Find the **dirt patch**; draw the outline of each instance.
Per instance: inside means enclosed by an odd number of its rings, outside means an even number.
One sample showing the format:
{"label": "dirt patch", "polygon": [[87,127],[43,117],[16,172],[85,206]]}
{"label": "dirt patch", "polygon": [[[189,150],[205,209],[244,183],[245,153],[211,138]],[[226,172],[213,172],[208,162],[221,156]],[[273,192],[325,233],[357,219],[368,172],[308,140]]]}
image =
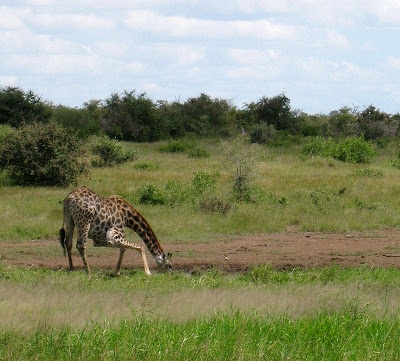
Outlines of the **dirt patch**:
{"label": "dirt patch", "polygon": [[[384,230],[346,234],[304,233],[295,232],[263,235],[230,237],[225,240],[208,243],[162,243],[164,250],[174,253],[173,260],[174,269],[195,272],[215,267],[227,272],[243,272],[254,266],[268,264],[278,269],[291,269],[295,267],[321,267],[333,265],[340,265],[346,267],[368,266],[385,267],[400,267],[400,231],[394,230]],[[16,266],[37,267],[52,269],[64,269],[68,267],[57,240],[36,240],[22,243],[0,243],[0,259],[2,263]],[[92,246],[88,246],[89,254],[89,263],[94,268],[112,269],[116,265],[119,252],[114,249],[98,249],[93,253]],[[142,268],[140,253],[127,251],[123,263],[123,268]],[[77,268],[82,268],[82,262],[76,250],[73,259]],[[152,269],[156,268],[154,261],[149,255],[149,262]]]}

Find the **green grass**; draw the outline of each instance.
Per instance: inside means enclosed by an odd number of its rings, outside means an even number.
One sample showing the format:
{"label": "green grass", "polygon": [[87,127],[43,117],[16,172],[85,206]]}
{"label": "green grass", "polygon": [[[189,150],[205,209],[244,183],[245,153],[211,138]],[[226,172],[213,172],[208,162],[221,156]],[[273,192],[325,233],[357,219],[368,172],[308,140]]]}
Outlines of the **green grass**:
{"label": "green grass", "polygon": [[[310,360],[400,360],[398,341],[400,334],[400,271],[396,269],[330,267],[279,271],[266,267],[257,267],[245,274],[225,275],[216,270],[190,275],[182,273],[158,274],[146,277],[141,270],[125,270],[120,278],[111,278],[101,269],[88,278],[83,272],[52,271],[43,269],[10,268],[1,260],[16,253],[21,257],[30,256],[35,252],[45,252],[41,256],[52,256],[60,251],[56,238],[62,222],[62,201],[71,189],[10,186],[3,172],[0,176],[0,360]],[[210,155],[206,158],[189,158],[187,153],[162,153],[157,149],[165,144],[124,144],[138,151],[138,161],[104,169],[92,167],[90,178],[80,181],[103,195],[119,194],[135,205],[148,220],[161,241],[190,242],[194,241],[211,242],[217,239],[230,240],[230,235],[281,232],[288,230],[333,232],[381,229],[400,226],[398,187],[399,169],[389,165],[398,153],[398,144],[390,144],[366,165],[344,163],[333,159],[317,157],[302,159],[298,156],[301,145],[284,148],[255,147],[257,155],[251,195],[252,203],[238,203],[229,198],[232,186],[219,141],[199,141],[199,146]],[[181,202],[162,205],[138,204],[139,189],[153,184],[164,192],[167,182],[180,182],[185,192],[191,192],[194,175],[199,172],[221,174],[215,184],[214,195],[230,201],[232,206],[227,214],[201,212],[198,202],[201,197],[192,195]],[[32,251],[32,239],[54,239],[54,247]],[[1,248],[4,243],[15,245]]]}
{"label": "green grass", "polygon": [[179,273],[167,274],[156,274],[149,278],[141,272],[132,271],[119,278],[109,278],[97,271],[89,278],[81,272],[72,273],[0,267],[0,360],[264,360],[343,360],[394,360],[400,357],[398,342],[400,335],[400,283],[399,271],[394,269],[344,269],[337,267],[318,269],[296,270],[289,272],[277,271],[267,267],[260,267],[245,275],[224,275],[216,271],[190,276]]}
{"label": "green grass", "polygon": [[[223,158],[221,145],[217,140],[199,142],[211,155],[207,158],[190,158],[181,153],[163,153],[158,151],[160,144],[125,144],[128,148],[137,149],[140,156],[138,161],[106,169],[92,168],[90,177],[79,182],[88,186],[103,195],[119,194],[135,205],[147,219],[161,240],[189,242],[195,239],[207,242],[225,235],[273,232],[282,232],[295,227],[301,231],[343,232],[400,227],[398,212],[400,201],[398,194],[398,179],[400,170],[389,165],[397,151],[397,144],[379,150],[379,154],[367,165],[345,163],[329,158],[311,158],[303,160],[298,156],[301,145],[288,148],[265,148],[260,146],[256,148],[255,174],[252,185],[252,203],[237,203],[232,198],[232,183]],[[10,241],[15,242],[56,237],[62,221],[61,202],[73,187],[64,188],[19,187],[9,186],[2,175],[0,187],[0,195],[2,210],[0,214],[0,242]],[[170,205],[142,205],[138,203],[138,195],[141,188],[153,185],[164,191],[168,182],[177,182],[182,185],[182,189],[189,190],[196,172],[220,173],[214,192],[216,196],[230,200],[232,206],[226,215],[203,213],[198,202],[189,197],[186,201]]]}
{"label": "green grass", "polygon": [[183,323],[177,323],[170,321],[157,321],[139,318],[129,322],[124,322],[116,327],[110,327],[106,324],[95,325],[89,330],[82,332],[69,329],[57,330],[45,329],[29,335],[23,335],[7,332],[0,337],[0,342],[3,346],[0,350],[0,359],[7,360],[159,360],[298,360],[397,360],[400,356],[398,341],[400,334],[400,318],[388,319],[378,319],[355,314],[351,311],[345,314],[320,314],[311,320],[305,319],[292,320],[285,317],[263,319],[239,313],[217,315],[210,319],[200,319]]}

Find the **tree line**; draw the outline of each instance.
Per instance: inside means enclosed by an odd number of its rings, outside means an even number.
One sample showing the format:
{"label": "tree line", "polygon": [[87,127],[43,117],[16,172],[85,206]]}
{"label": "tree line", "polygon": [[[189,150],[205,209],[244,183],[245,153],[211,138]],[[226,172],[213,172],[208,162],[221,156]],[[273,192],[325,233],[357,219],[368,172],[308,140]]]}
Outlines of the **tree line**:
{"label": "tree line", "polygon": [[311,115],[292,108],[288,97],[283,93],[270,97],[263,97],[240,108],[233,105],[229,100],[211,97],[204,93],[184,101],[176,101],[152,100],[146,94],[133,91],[112,94],[106,100],[91,100],[84,103],[82,107],[74,108],[62,105],[55,105],[41,98],[32,91],[26,91],[18,87],[9,86],[0,88],[0,124],[5,124],[14,128],[33,123],[55,123],[76,134],[79,138],[84,139],[92,135],[106,135],[114,139],[139,142],[152,142],[167,139],[177,139],[190,135],[201,137],[227,137],[240,132],[248,134],[252,142],[267,144],[283,136],[362,137],[367,140],[398,136],[400,131],[400,113],[391,115],[371,105],[362,109],[347,107],[332,111],[328,114]]}

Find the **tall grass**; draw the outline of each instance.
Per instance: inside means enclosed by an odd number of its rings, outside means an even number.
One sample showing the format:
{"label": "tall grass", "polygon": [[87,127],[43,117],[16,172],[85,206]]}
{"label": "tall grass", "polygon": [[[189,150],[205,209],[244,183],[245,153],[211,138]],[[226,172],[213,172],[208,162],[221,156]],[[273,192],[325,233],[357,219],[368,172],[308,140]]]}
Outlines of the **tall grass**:
{"label": "tall grass", "polygon": [[[224,235],[250,233],[279,232],[295,228],[301,231],[352,231],[398,227],[400,223],[398,214],[400,199],[397,195],[399,170],[388,165],[398,149],[395,143],[379,150],[379,154],[367,165],[347,163],[328,158],[317,157],[303,160],[298,157],[299,145],[288,148],[266,148],[258,145],[250,198],[250,202],[239,203],[233,198],[233,184],[224,166],[225,161],[220,143],[203,141],[199,144],[209,152],[209,158],[191,158],[181,153],[163,153],[158,150],[160,144],[124,144],[128,147],[136,149],[139,155],[139,161],[110,168],[91,168],[91,177],[80,181],[104,196],[118,194],[126,198],[146,217],[161,240],[188,242],[194,240],[211,241]],[[24,241],[39,238],[55,238],[62,221],[62,201],[71,189],[10,186],[1,178],[0,197],[2,210],[0,214],[0,241]],[[211,174],[220,174],[211,196],[227,199],[231,195],[232,206],[226,214],[202,212],[200,206],[192,201],[193,197],[184,197],[178,194],[172,196],[187,201],[169,202],[163,205],[139,204],[140,190],[151,185],[164,191],[170,184],[181,185],[173,190],[177,192],[187,190],[195,176],[200,172]]]}
{"label": "tall grass", "polygon": [[68,328],[61,330],[43,329],[28,335],[6,332],[0,335],[0,359],[5,360],[138,360],[249,360],[339,360],[343,359],[362,360],[397,360],[400,356],[398,341],[400,334],[400,321],[399,317],[379,319],[349,310],[347,313],[318,314],[313,319],[303,318],[295,320],[285,317],[276,317],[263,319],[238,312],[217,315],[212,318],[203,318],[183,323],[169,321],[151,320],[141,317],[114,327],[103,324],[97,324],[84,331],[77,331]]}

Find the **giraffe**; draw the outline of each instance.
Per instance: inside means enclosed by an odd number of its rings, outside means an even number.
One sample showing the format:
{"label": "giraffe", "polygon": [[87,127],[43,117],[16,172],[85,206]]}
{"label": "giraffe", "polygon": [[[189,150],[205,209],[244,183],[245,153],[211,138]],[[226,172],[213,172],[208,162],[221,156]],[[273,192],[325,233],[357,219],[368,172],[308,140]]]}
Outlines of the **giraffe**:
{"label": "giraffe", "polygon": [[139,251],[142,257],[145,273],[151,275],[148,265],[145,253],[144,247],[127,241],[124,238],[125,232],[124,227],[134,230],[142,239],[155,260],[158,267],[162,271],[171,269],[171,264],[169,260],[170,254],[166,255],[163,250],[150,226],[143,216],[131,205],[120,196],[112,196],[108,198],[100,196],[90,189],[84,186],[81,186],[70,192],[63,202],[64,216],[63,226],[60,230],[60,241],[65,257],[68,253],[69,269],[74,270],[71,254],[74,229],[76,225],[77,229],[77,241],[76,246],[82,259],[87,274],[90,274],[90,269],[87,258],[86,251],[86,238],[92,239],[95,247],[117,247],[120,251],[119,257],[115,272],[115,275],[120,275],[120,269],[123,257],[126,249],[133,249]]}

